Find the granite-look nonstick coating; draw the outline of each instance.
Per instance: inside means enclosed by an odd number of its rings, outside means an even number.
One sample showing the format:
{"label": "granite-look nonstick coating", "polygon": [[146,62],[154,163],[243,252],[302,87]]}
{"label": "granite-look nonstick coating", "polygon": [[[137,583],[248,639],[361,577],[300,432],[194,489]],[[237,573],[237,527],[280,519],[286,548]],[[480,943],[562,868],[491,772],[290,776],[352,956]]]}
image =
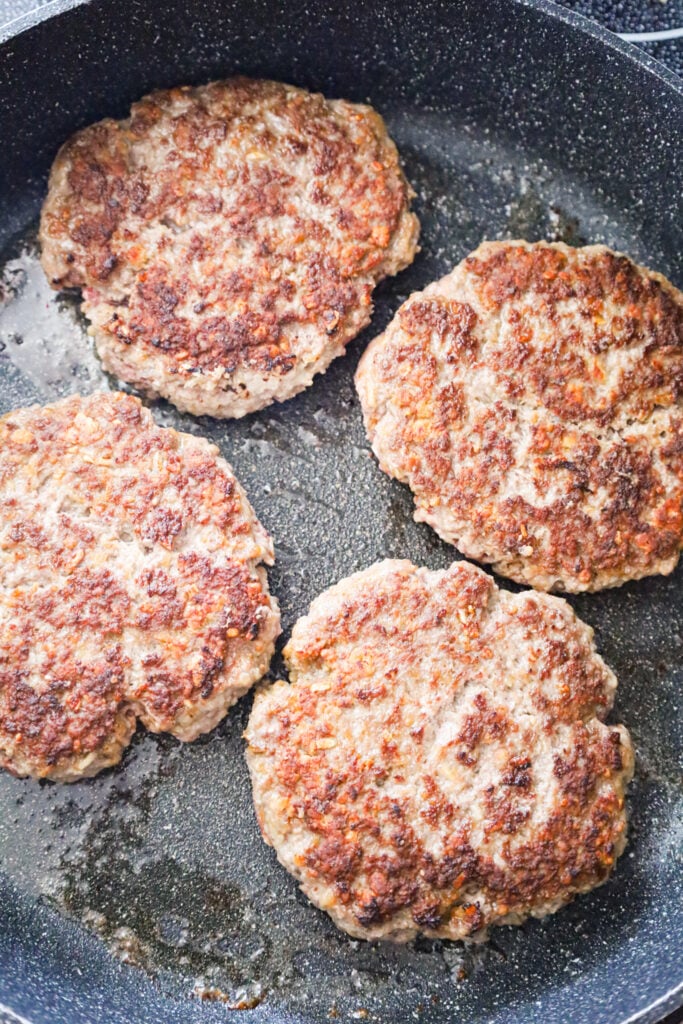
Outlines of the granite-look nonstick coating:
{"label": "granite-look nonstick coating", "polygon": [[[147,88],[241,72],[269,76],[375,104],[386,117],[403,156],[423,226],[422,251],[409,271],[379,287],[373,326],[303,396],[235,423],[193,419],[158,403],[158,421],[213,438],[230,459],[276,544],[277,562],[270,581],[282,605],[285,634],[320,589],[383,556],[403,556],[436,568],[458,556],[426,527],[412,523],[410,493],[381,474],[369,453],[351,380],[360,352],[409,292],[442,274],[485,236],[604,241],[683,283],[681,232],[683,93],[674,76],[550,4],[501,1],[339,4],[330,0],[176,2],[100,0],[43,23],[8,41],[0,51],[0,242],[4,299],[0,313],[0,410],[109,384],[85,339],[75,300],[52,295],[37,264],[33,234],[48,167],[58,145],[77,127],[106,114],[121,115]],[[474,949],[423,940],[399,949],[351,941],[305,901],[258,836],[242,752],[250,699],[244,699],[214,733],[187,747],[140,731],[119,768],[69,788],[0,776],[0,1000],[35,1024],[166,1024],[220,1021],[391,1021],[592,1024],[655,1020],[683,1000],[683,732],[679,690],[683,679],[683,571],[571,602],[595,628],[600,649],[621,678],[616,716],[629,726],[638,748],[638,767],[630,798],[631,842],[611,882],[547,921],[497,931],[490,945]]]}

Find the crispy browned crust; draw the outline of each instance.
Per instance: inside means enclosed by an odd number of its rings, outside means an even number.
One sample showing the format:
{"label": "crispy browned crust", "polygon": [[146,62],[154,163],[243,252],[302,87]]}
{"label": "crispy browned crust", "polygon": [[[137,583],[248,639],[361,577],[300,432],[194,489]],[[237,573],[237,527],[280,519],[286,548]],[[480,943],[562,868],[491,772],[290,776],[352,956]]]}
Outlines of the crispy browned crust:
{"label": "crispy browned crust", "polygon": [[84,398],[74,396],[51,406],[18,410],[0,419],[0,764],[16,773],[70,780],[118,761],[139,716],[147,726],[190,739],[209,728],[267,667],[280,620],[258,562],[272,560],[271,540],[255,519],[244,494],[228,466],[208,442],[158,427],[138,400],[123,394],[99,394]]}
{"label": "crispy browned crust", "polygon": [[335,101],[278,83],[237,78],[196,88],[185,87],[154,93],[135,104],[127,121],[104,120],[76,134],[61,150],[54,165],[41,223],[44,268],[54,288],[84,287],[84,311],[94,322],[102,354],[120,375],[164,396],[193,411],[226,414],[216,393],[233,391],[236,414],[289,394],[292,380],[328,353],[328,361],[369,321],[373,284],[412,261],[419,224],[407,208],[411,194],[381,117],[369,107]]}
{"label": "crispy browned crust", "polygon": [[600,245],[574,250],[562,244],[485,243],[447,277],[407,300],[386,332],[369,346],[356,375],[367,429],[382,468],[410,485],[416,496],[417,516],[469,556],[492,564],[499,573],[543,589],[595,590],[675,568],[683,540],[683,296],[664,279]]}
{"label": "crispy browned crust", "polygon": [[492,924],[517,923],[529,914],[541,916],[605,880],[625,843],[624,788],[632,774],[633,754],[627,730],[600,723],[612,704],[616,680],[595,651],[591,631],[562,600],[531,592],[515,595],[498,590],[490,577],[467,563],[456,563],[448,571],[432,572],[392,560],[350,577],[315,600],[309,615],[297,622],[285,653],[292,681],[258,692],[246,735],[256,808],[263,833],[310,898],[347,931],[366,938],[408,939],[418,932],[455,939],[472,936]]}

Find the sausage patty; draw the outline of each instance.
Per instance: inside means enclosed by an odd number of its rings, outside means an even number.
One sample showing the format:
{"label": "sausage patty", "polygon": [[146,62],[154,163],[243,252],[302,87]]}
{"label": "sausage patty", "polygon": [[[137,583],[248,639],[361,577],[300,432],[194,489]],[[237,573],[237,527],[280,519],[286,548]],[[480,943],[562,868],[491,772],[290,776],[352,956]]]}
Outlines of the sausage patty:
{"label": "sausage patty", "polygon": [[407,940],[418,934],[455,939],[480,936],[489,925],[519,923],[529,915],[541,917],[606,880],[626,841],[624,790],[632,774],[633,752],[625,727],[602,724],[615,694],[616,679],[595,651],[592,632],[562,599],[532,592],[513,594],[498,589],[490,576],[464,561],[436,573],[403,561],[384,561],[337,584],[314,601],[308,615],[298,621],[285,651],[292,685],[281,681],[257,694],[246,734],[256,812],[264,837],[313,903],[328,912],[338,926],[356,937]]}
{"label": "sausage patty", "polygon": [[185,87],[156,92],[134,104],[127,121],[106,119],[75,134],[60,151],[54,163],[41,222],[42,262],[53,288],[79,287],[104,367],[150,396],[164,396],[183,411],[233,418],[288,398],[305,388],[370,320],[374,284],[411,263],[417,247],[418,221],[408,209],[411,194],[382,119],[371,107],[327,99],[287,85],[238,78],[195,88]]}
{"label": "sausage patty", "polygon": [[416,498],[416,519],[425,521],[467,556],[492,565],[500,574],[545,590],[598,590],[651,574],[672,572],[683,544],[683,295],[663,278],[600,245],[575,250],[558,243],[486,242],[446,277],[409,298],[384,333],[369,345],[355,377],[369,437],[383,471],[409,484]]}
{"label": "sausage patty", "polygon": [[70,397],[51,406],[16,410],[0,420],[0,764],[14,773],[70,782],[118,762],[140,719],[147,728],[190,740],[214,727],[228,709],[267,669],[279,628],[279,611],[269,594],[262,562],[272,563],[272,542],[257,520],[229,466],[208,441],[156,426],[149,412],[129,395],[111,393]]}

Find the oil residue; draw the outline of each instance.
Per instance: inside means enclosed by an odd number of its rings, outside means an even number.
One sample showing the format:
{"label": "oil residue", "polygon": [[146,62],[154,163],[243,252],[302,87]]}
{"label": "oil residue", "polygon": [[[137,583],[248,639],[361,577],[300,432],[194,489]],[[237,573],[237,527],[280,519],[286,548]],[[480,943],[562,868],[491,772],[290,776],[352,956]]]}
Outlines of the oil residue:
{"label": "oil residue", "polygon": [[542,239],[553,242],[563,242],[572,246],[582,246],[587,244],[587,240],[580,231],[578,218],[567,214],[558,203],[549,202],[542,196],[537,188],[527,176],[521,175],[518,186],[518,194],[505,207],[507,221],[506,228],[509,237],[529,240]]}
{"label": "oil residue", "polygon": [[272,941],[260,928],[242,886],[195,862],[198,853],[187,845],[170,855],[168,813],[159,814],[160,807],[173,803],[175,814],[183,816],[183,784],[177,777],[184,748],[165,737],[154,740],[140,736],[126,756],[125,774],[112,772],[85,786],[99,790],[96,801],[82,801],[85,787],[77,786],[75,794],[53,808],[51,824],[64,843],[60,858],[58,878],[46,894],[53,906],[94,930],[122,961],[143,969],[171,995],[218,993],[227,1004],[237,1007],[258,1004],[271,980]]}
{"label": "oil residue", "polygon": [[[241,738],[247,711],[241,704],[233,718],[199,743],[184,747],[167,737],[136,736],[121,768],[68,788],[47,785],[39,788],[43,808],[34,807],[31,817],[49,820],[52,871],[38,882],[37,891],[55,908],[94,930],[119,959],[145,971],[168,997],[219,1001],[229,1008],[249,1010],[265,1000],[279,1002],[285,997],[288,1005],[321,1017],[333,1009],[347,1019],[376,1019],[377,1010],[401,984],[406,1007],[415,1012],[429,1005],[440,978],[450,967],[436,953],[441,943],[420,942],[413,947],[386,948],[352,940],[337,931],[325,915],[313,910],[258,837],[251,806]],[[0,853],[4,858],[16,841],[0,827]],[[10,779],[9,786],[28,785]],[[416,957],[423,969],[415,974]],[[6,780],[0,778],[0,799]],[[227,801],[228,793],[241,796]]]}
{"label": "oil residue", "polygon": [[75,392],[86,393],[110,387],[109,380],[95,354],[92,342],[87,333],[87,324],[79,309],[79,298],[77,294],[58,293],[52,290],[41,267],[34,230],[16,246],[4,265],[0,279],[0,359],[11,363],[18,372],[28,379],[42,397],[54,400]]}

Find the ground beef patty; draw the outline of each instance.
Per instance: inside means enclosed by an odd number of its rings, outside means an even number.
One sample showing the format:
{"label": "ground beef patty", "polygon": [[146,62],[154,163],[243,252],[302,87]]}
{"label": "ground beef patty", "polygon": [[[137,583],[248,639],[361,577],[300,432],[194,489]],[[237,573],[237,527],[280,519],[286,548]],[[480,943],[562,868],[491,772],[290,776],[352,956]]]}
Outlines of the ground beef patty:
{"label": "ground beef patty", "polygon": [[384,334],[372,342],[361,361],[356,379],[370,441],[384,471],[412,487],[417,507],[415,518],[426,522],[469,557],[491,564],[498,573],[541,589],[596,590],[655,573],[670,573],[677,563],[683,539],[683,295],[662,277],[599,245],[576,250],[559,243],[486,242],[446,277],[406,301]]}
{"label": "ground beef patty", "polygon": [[309,384],[370,320],[374,284],[410,264],[416,251],[418,221],[408,210],[411,193],[382,119],[372,108],[316,95],[284,84],[238,78],[197,88],[184,87],[154,93],[135,104],[127,121],[104,120],[74,135],[58,153],[41,219],[43,266],[53,288],[82,287],[86,312],[105,368],[148,394],[167,398],[183,411],[233,418],[295,395]]}
{"label": "ground beef patty", "polygon": [[497,589],[492,578],[464,561],[433,573],[404,561],[384,561],[341,582],[320,596],[295,627],[285,653],[292,684],[281,682],[257,694],[246,734],[256,810],[263,835],[308,896],[343,929],[359,938],[407,940],[417,934],[458,939],[479,935],[489,924],[518,923],[529,915],[542,916],[604,881],[626,842],[624,789],[632,774],[633,751],[625,728],[601,724],[612,703],[617,680],[595,651],[592,632],[562,599],[532,592],[513,594]]}
{"label": "ground beef patty", "polygon": [[122,394],[97,394],[16,411],[0,419],[0,764],[16,774],[71,781],[118,762],[140,718],[147,728],[190,740],[212,728],[233,704],[267,669],[279,628],[279,613],[259,562],[272,563],[273,548],[227,463],[207,441],[158,426],[135,398]]}

